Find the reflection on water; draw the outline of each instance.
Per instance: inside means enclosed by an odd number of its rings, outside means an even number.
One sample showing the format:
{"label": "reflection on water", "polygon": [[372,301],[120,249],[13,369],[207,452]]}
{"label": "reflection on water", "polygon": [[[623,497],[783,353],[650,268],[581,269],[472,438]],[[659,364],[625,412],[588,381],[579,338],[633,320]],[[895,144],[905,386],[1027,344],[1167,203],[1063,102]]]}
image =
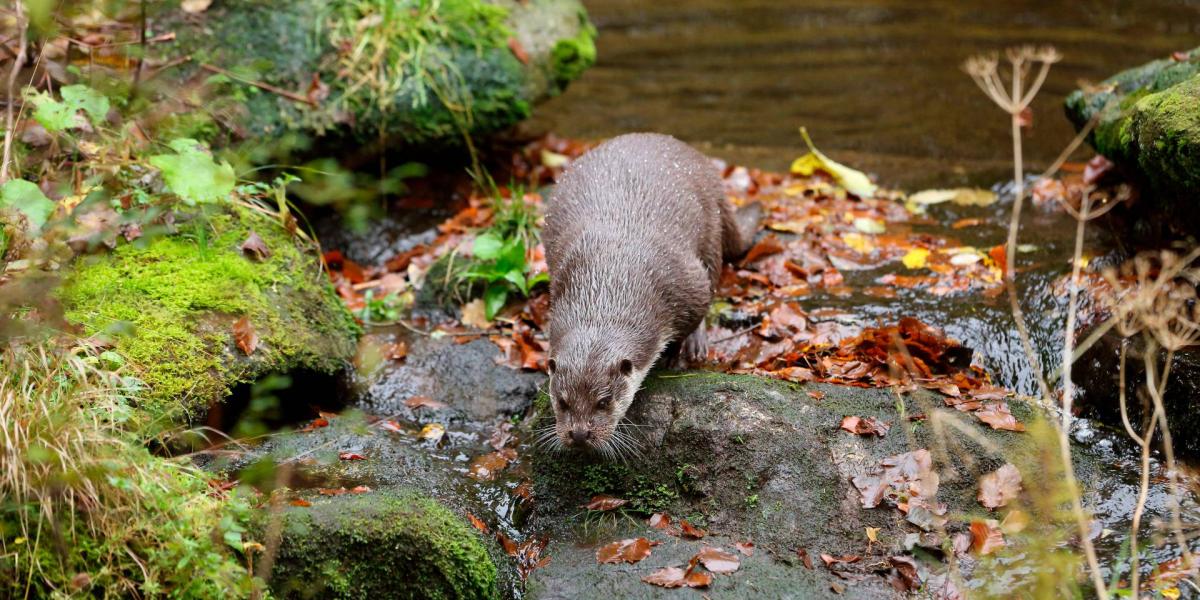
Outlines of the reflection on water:
{"label": "reflection on water", "polygon": [[963,182],[984,183],[1004,178],[1010,166],[1007,122],[958,66],[969,55],[1023,43],[1054,44],[1064,56],[1035,105],[1035,125],[1026,142],[1034,168],[1049,162],[1074,134],[1062,114],[1061,100],[1082,79],[1098,81],[1118,70],[1200,44],[1200,3],[1193,0],[1023,0],[999,2],[980,0],[583,0],[600,30],[598,63],[563,95],[541,107],[535,124],[570,136],[603,137],[630,130],[655,130],[677,135],[715,154],[746,164],[781,170],[802,145],[795,128],[806,124],[819,146],[847,162],[877,173],[884,182],[911,188]]}

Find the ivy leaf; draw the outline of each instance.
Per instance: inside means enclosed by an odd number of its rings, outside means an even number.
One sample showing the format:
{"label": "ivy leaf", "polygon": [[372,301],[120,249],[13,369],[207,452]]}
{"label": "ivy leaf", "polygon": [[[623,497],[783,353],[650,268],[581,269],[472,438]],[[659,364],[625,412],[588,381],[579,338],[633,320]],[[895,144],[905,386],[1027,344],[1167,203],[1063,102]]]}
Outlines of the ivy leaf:
{"label": "ivy leaf", "polygon": [[226,160],[218,164],[199,142],[191,139],[175,139],[168,144],[177,154],[159,155],[149,158],[150,164],[161,171],[165,182],[170,190],[181,198],[189,206],[218,202],[227,198],[234,189],[236,182],[236,177],[232,167]]}
{"label": "ivy leaf", "polygon": [[5,183],[0,191],[0,208],[11,207],[22,213],[27,220],[31,230],[38,230],[43,226],[55,209],[55,203],[46,197],[37,185],[29,181],[21,179],[12,179]]}
{"label": "ivy leaf", "polygon": [[493,320],[495,316],[505,305],[507,301],[508,290],[506,285],[502,283],[491,283],[484,292],[485,311],[485,315],[488,321]]}
{"label": "ivy leaf", "polygon": [[499,257],[504,244],[500,237],[492,233],[484,233],[476,237],[472,251],[474,256],[480,260],[493,260]]}

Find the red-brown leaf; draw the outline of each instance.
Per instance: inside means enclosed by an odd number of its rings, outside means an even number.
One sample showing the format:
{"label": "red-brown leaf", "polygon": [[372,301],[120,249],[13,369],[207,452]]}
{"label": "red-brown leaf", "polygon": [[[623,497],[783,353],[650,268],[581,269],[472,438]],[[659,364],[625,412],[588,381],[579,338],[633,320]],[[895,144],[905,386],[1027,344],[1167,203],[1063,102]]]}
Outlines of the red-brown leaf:
{"label": "red-brown leaf", "polygon": [[518,551],[518,547],[516,543],[500,531],[495,534],[503,549],[508,556],[515,557]]}
{"label": "red-brown leaf", "polygon": [[290,501],[290,505],[300,507],[309,507],[312,505],[311,502],[301,498],[295,498]]}
{"label": "red-brown leaf", "polygon": [[885,422],[881,422],[871,417],[845,416],[841,422],[840,428],[851,433],[864,436],[869,435],[874,435],[880,437],[884,437],[891,426]]}
{"label": "red-brown leaf", "polygon": [[806,548],[801,547],[796,550],[796,552],[803,564],[807,569],[812,570],[814,567],[811,557]]}
{"label": "red-brown leaf", "polygon": [[644,538],[639,537],[610,543],[598,549],[596,555],[597,562],[603,564],[617,564],[623,562],[631,564],[636,563],[650,556],[652,547],[658,544],[658,542],[652,542]]}
{"label": "red-brown leaf", "polygon": [[404,403],[408,408],[415,410],[421,408],[428,408],[432,410],[437,410],[447,407],[446,403],[438,401],[426,396],[414,396],[405,400]]}
{"label": "red-brown leaf", "polygon": [[820,557],[827,567],[831,567],[835,564],[848,564],[857,562],[861,560],[861,556],[855,555],[850,555],[834,556],[827,554],[821,554]]}
{"label": "red-brown leaf", "polygon": [[298,430],[301,432],[310,432],[320,428],[326,427],[329,425],[329,421],[323,417],[319,417],[314,419]]}
{"label": "red-brown leaf", "polygon": [[681,519],[680,522],[681,532],[684,537],[695,539],[701,539],[707,535],[706,531],[693,526],[685,520]]}
{"label": "red-brown leaf", "polygon": [[1012,415],[1006,402],[1000,402],[988,405],[981,409],[974,412],[977,418],[984,422],[996,430],[1003,430],[1019,432],[1025,431],[1025,426],[1021,423]]}
{"label": "red-brown leaf", "polygon": [[683,587],[700,588],[707,587],[711,584],[712,578],[710,574],[692,570],[687,570],[677,567],[667,567],[654,572],[642,578],[642,582],[666,588],[678,588]]}
{"label": "red-brown leaf", "polygon": [[467,515],[469,520],[474,528],[486,534],[489,530],[488,526],[481,520],[473,514],[468,512]]}
{"label": "red-brown leaf", "polygon": [[586,504],[581,507],[593,511],[610,511],[620,507],[626,504],[628,500],[605,495],[596,495]]}
{"label": "red-brown leaf", "polygon": [[252,355],[257,347],[258,341],[258,336],[253,326],[248,317],[243,316],[233,324],[232,330],[235,342],[245,355]]}
{"label": "red-brown leaf", "polygon": [[751,248],[742,259],[739,264],[743,266],[749,265],[760,259],[783,251],[784,247],[773,233],[765,237]]}
{"label": "red-brown leaf", "polygon": [[970,529],[972,540],[972,549],[976,554],[985,555],[993,553],[1006,545],[1002,532],[997,521],[993,520],[977,520],[971,522]]}
{"label": "red-brown leaf", "polygon": [[749,557],[753,555],[755,546],[752,542],[736,542],[735,545],[736,549],[744,555]]}
{"label": "red-brown leaf", "polygon": [[349,461],[361,460],[365,460],[367,458],[363,455],[358,453],[352,452],[343,452],[339,454],[339,459]]}
{"label": "red-brown leaf", "polygon": [[255,231],[251,230],[247,238],[241,246],[242,251],[248,256],[260,262],[267,260],[271,257],[272,252],[261,237]]}
{"label": "red-brown leaf", "polygon": [[650,527],[657,529],[664,530],[669,528],[671,524],[671,517],[665,513],[655,513],[649,518],[648,523]]}
{"label": "red-brown leaf", "polygon": [[361,494],[371,492],[371,488],[365,485],[360,485],[354,487],[350,489],[350,493],[357,494]]}
{"label": "red-brown leaf", "polygon": [[491,481],[504,469],[515,456],[515,452],[511,450],[505,451],[499,451],[490,453],[476,457],[472,462],[468,471],[468,476],[481,481]]}
{"label": "red-brown leaf", "polygon": [[507,42],[508,47],[514,56],[520,62],[525,65],[528,65],[530,59],[528,53],[518,39],[514,37],[510,37]]}
{"label": "red-brown leaf", "polygon": [[982,505],[990,509],[1006,506],[1009,502],[1017,497],[1021,489],[1022,483],[1022,477],[1018,469],[1013,464],[1005,464],[997,470],[981,476],[977,498]]}
{"label": "red-brown leaf", "polygon": [[718,574],[729,574],[734,572],[740,567],[740,561],[735,554],[716,548],[705,546],[701,551],[696,554],[696,558],[709,570]]}

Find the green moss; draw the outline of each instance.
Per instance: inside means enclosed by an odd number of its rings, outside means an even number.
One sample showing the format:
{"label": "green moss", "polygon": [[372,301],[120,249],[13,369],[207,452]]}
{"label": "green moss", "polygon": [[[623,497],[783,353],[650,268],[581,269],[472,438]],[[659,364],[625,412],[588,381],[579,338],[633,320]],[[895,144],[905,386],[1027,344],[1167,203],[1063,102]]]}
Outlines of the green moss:
{"label": "green moss", "polygon": [[560,86],[564,86],[571,81],[578,79],[586,69],[590,68],[596,62],[596,52],[595,39],[597,32],[594,26],[588,21],[586,14],[580,13],[580,31],[575,37],[560,39],[552,49],[551,64],[556,83]]}
{"label": "green moss", "polygon": [[[236,383],[250,381],[268,372],[305,368],[330,373],[342,367],[353,352],[357,327],[335,295],[308,250],[270,218],[242,208],[210,218],[205,249],[195,235],[200,225],[186,225],[184,234],[156,238],[144,243],[123,244],[109,254],[83,259],[67,277],[59,294],[69,320],[81,326],[84,334],[128,330],[115,338],[116,350],[130,361],[135,372],[149,387],[148,407],[155,413],[183,416],[224,397]],[[234,346],[232,323],[246,316],[260,339],[257,348],[249,358]],[[251,230],[259,233],[273,253],[267,261],[255,262],[239,249]]]}
{"label": "green moss", "polygon": [[[491,598],[498,596],[497,570],[477,532],[439,503],[414,491],[389,492],[377,491],[366,494],[314,499],[311,507],[290,507],[282,513],[283,524],[278,556],[272,573],[271,588],[282,598],[437,598],[458,599]],[[262,527],[270,515],[264,514]]]}

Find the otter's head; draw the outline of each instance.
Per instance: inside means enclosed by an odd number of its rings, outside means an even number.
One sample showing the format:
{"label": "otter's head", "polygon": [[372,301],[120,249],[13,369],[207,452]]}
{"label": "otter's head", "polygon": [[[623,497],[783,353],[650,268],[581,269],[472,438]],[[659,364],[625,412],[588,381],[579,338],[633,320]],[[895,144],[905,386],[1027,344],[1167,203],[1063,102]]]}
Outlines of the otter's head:
{"label": "otter's head", "polygon": [[556,419],[555,436],[562,446],[578,450],[593,450],[609,456],[618,455],[624,450],[632,450],[627,434],[618,431],[618,425],[624,417],[638,390],[654,357],[640,357],[620,351],[620,345],[610,345],[603,342],[580,345],[568,341],[560,347],[552,348],[548,366],[550,374],[549,392]]}

